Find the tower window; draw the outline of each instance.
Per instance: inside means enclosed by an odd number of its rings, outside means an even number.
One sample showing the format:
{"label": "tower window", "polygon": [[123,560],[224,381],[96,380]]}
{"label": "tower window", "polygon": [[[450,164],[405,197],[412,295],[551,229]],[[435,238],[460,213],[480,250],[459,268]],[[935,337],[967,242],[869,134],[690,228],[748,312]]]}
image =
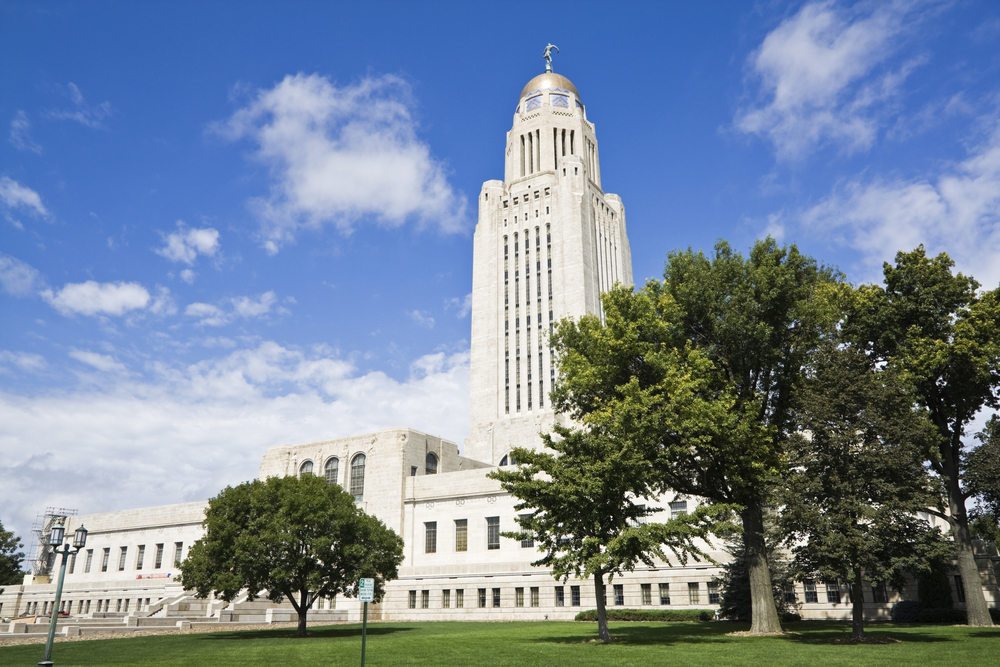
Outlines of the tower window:
{"label": "tower window", "polygon": [[357,453],[352,460],[351,466],[350,493],[355,496],[355,501],[359,501],[363,500],[366,457],[364,453]]}
{"label": "tower window", "polygon": [[310,460],[306,460],[301,464],[300,469],[300,476],[305,476],[313,474],[313,462]]}
{"label": "tower window", "polygon": [[438,467],[438,459],[435,453],[429,451],[426,456],[426,464],[425,473],[428,475],[436,474]]}
{"label": "tower window", "polygon": [[328,484],[332,484],[337,483],[339,471],[339,459],[336,457],[332,457],[325,463],[325,477]]}

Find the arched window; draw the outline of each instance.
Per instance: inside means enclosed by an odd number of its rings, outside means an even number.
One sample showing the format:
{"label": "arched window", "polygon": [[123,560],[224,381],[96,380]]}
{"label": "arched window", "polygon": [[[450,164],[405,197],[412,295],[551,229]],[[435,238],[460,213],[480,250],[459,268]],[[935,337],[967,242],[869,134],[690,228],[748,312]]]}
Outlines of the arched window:
{"label": "arched window", "polygon": [[350,493],[354,496],[356,501],[362,501],[364,492],[364,481],[366,457],[363,453],[359,453],[354,456],[351,462]]}
{"label": "arched window", "polygon": [[513,457],[509,455],[504,455],[499,464],[500,467],[511,465],[517,465],[517,461]]}
{"label": "arched window", "polygon": [[332,457],[325,463],[325,477],[328,484],[333,484],[338,483],[339,463],[339,459],[336,457]]}
{"label": "arched window", "polygon": [[438,459],[435,453],[429,451],[426,456],[426,465],[425,472],[427,475],[436,474],[438,466]]}
{"label": "arched window", "polygon": [[313,462],[310,460],[305,460],[301,465],[299,470],[300,476],[313,475]]}

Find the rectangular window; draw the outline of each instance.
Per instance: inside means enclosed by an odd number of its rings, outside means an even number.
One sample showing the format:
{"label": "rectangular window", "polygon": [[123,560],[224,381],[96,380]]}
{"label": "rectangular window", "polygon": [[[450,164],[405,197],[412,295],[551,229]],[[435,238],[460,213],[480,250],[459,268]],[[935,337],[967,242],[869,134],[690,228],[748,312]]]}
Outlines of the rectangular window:
{"label": "rectangular window", "polygon": [[838,581],[827,581],[825,584],[828,603],[837,604],[841,603],[841,594]]}
{"label": "rectangular window", "polygon": [[[521,540],[521,548],[533,548],[534,544],[533,537],[528,537],[530,538]],[[523,520],[531,519],[532,515],[530,514],[523,514],[519,516]]]}
{"label": "rectangular window", "polygon": [[614,603],[616,606],[620,606],[624,605],[624,589],[623,585],[614,585]]}
{"label": "rectangular window", "polygon": [[784,601],[788,604],[796,604],[796,596],[795,587],[794,583],[786,583],[783,588]]}
{"label": "rectangular window", "polygon": [[84,572],[88,574],[91,570],[94,549],[88,549],[87,552],[87,556],[85,564],[85,568]]}
{"label": "rectangular window", "polygon": [[670,502],[669,506],[671,514],[671,519],[676,519],[683,515],[687,514],[687,502],[683,500],[679,501]]}
{"label": "rectangular window", "polygon": [[818,597],[816,583],[812,580],[803,580],[804,598],[805,603],[818,603]]}
{"label": "rectangular window", "polygon": [[162,566],[162,561],[164,548],[164,544],[157,544],[156,547],[154,566],[155,569],[160,569]]}
{"label": "rectangular window", "polygon": [[524,607],[524,587],[516,587],[515,590],[515,607]]}
{"label": "rectangular window", "polygon": [[183,546],[183,542],[177,542],[175,543],[173,563],[174,561],[174,567],[179,567],[182,559]]}
{"label": "rectangular window", "polygon": [[75,569],[75,565],[77,553],[74,553],[70,555],[68,570],[68,574],[73,574]]}
{"label": "rectangular window", "polygon": [[486,588],[478,588],[478,608],[486,608]]}
{"label": "rectangular window", "polygon": [[887,594],[886,585],[883,583],[879,584],[872,584],[873,602],[878,603],[883,603],[887,602]]}
{"label": "rectangular window", "polygon": [[109,567],[110,552],[110,548],[103,548],[103,557],[102,561],[101,572],[107,572]]}
{"label": "rectangular window", "polygon": [[418,467],[416,466],[411,466],[411,471],[410,476],[414,478],[417,474]]}
{"label": "rectangular window", "polygon": [[120,547],[120,554],[118,568],[119,571],[124,571],[126,562],[127,554],[127,546],[122,546],[124,547]]}
{"label": "rectangular window", "polygon": [[468,523],[467,519],[463,519],[459,520],[455,520],[455,552],[467,552],[468,538],[467,540],[468,532],[467,533]]}
{"label": "rectangular window", "polygon": [[689,604],[694,605],[700,604],[700,587],[698,582],[688,582]]}
{"label": "rectangular window", "polygon": [[409,593],[408,606],[411,610],[416,608],[417,592],[416,590],[410,590]]}
{"label": "rectangular window", "polygon": [[442,608],[450,608],[450,593],[451,593],[450,589],[444,589],[442,592]]}
{"label": "rectangular window", "polygon": [[530,607],[539,607],[539,587],[530,587]]}
{"label": "rectangular window", "polygon": [[487,546],[488,550],[498,550],[500,547],[500,517],[487,517]]}
{"label": "rectangular window", "polygon": [[456,603],[456,608],[464,608],[464,589],[456,589],[455,593]]}
{"label": "rectangular window", "polygon": [[716,605],[720,603],[720,596],[717,582],[708,582],[707,586],[708,590],[708,603]]}
{"label": "rectangular window", "polygon": [[659,589],[660,605],[670,605],[669,583],[659,583]]}
{"label": "rectangular window", "polygon": [[642,602],[643,605],[651,605],[651,584],[641,584],[641,588]]}
{"label": "rectangular window", "polygon": [[501,588],[492,588],[492,605],[495,609],[500,607],[500,594]]}
{"label": "rectangular window", "polygon": [[86,602],[85,609],[83,613],[89,613],[91,602],[91,600],[87,600]]}
{"label": "rectangular window", "polygon": [[126,613],[128,612],[130,599],[124,599],[124,603],[122,611]]}
{"label": "rectangular window", "polygon": [[966,601],[965,593],[962,579],[961,575],[954,575],[954,580],[956,588],[957,599],[959,603],[965,603]]}
{"label": "rectangular window", "polygon": [[421,609],[429,609],[429,590],[422,590],[421,595]]}
{"label": "rectangular window", "polygon": [[433,522],[425,522],[425,553],[436,553],[437,531],[437,521]]}
{"label": "rectangular window", "polygon": [[580,606],[580,586],[571,586],[571,606]]}
{"label": "rectangular window", "polygon": [[557,586],[554,588],[555,594],[555,606],[560,607],[565,606],[564,591],[564,586]]}
{"label": "rectangular window", "polygon": [[145,550],[145,545],[139,545],[137,551],[136,566],[135,570],[141,570],[143,567],[144,556]]}
{"label": "rectangular window", "polygon": [[122,610],[122,599],[117,599],[116,608],[116,612],[121,612]]}

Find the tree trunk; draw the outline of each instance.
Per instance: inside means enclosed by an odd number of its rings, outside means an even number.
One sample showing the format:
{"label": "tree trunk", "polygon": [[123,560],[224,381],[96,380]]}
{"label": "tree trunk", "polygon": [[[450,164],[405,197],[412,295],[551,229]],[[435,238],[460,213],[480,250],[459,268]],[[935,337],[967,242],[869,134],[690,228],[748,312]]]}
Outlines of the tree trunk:
{"label": "tree trunk", "polygon": [[752,615],[751,634],[765,634],[782,632],[773,595],[771,576],[768,565],[763,523],[763,513],[761,505],[755,502],[747,506],[741,514],[742,519],[750,585]]}
{"label": "tree trunk", "polygon": [[864,605],[863,594],[863,568],[858,567],[855,571],[854,581],[852,587],[852,639],[861,641],[864,637],[864,624],[863,609]]}
{"label": "tree trunk", "polygon": [[958,572],[961,576],[967,614],[967,622],[969,626],[990,627],[994,625],[987,605],[978,566],[975,559],[971,536],[968,526],[968,516],[965,506],[965,498],[957,481],[952,481],[958,476],[951,473],[955,466],[947,466],[946,470],[950,512],[953,520],[955,542],[957,550],[956,556]]}
{"label": "tree trunk", "polygon": [[287,596],[298,616],[298,621],[296,637],[307,637],[307,615],[311,602],[309,598],[309,591],[299,591],[300,598],[297,602],[294,595],[287,595]]}
{"label": "tree trunk", "polygon": [[606,587],[603,577],[603,571],[598,569],[594,574],[597,611],[598,629],[598,638],[603,641],[610,641],[611,637],[609,631],[608,626],[606,606]]}

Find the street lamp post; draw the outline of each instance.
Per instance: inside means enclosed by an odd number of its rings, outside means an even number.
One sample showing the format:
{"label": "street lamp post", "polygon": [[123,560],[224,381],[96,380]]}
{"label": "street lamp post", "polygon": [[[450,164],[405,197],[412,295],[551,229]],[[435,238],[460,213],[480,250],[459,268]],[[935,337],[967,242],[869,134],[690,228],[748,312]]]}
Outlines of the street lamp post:
{"label": "street lamp post", "polygon": [[[78,553],[85,546],[88,531],[81,525],[75,532],[72,547],[68,544],[63,545],[65,530],[64,525],[57,525],[52,527],[49,538],[49,544],[54,547],[54,552],[62,555],[60,571],[56,592],[55,600],[51,614],[50,623],[43,659],[38,665],[48,667],[53,665],[51,660],[52,648],[59,610],[66,567],[67,558],[70,553]],[[62,551],[57,547],[63,546]]]}

